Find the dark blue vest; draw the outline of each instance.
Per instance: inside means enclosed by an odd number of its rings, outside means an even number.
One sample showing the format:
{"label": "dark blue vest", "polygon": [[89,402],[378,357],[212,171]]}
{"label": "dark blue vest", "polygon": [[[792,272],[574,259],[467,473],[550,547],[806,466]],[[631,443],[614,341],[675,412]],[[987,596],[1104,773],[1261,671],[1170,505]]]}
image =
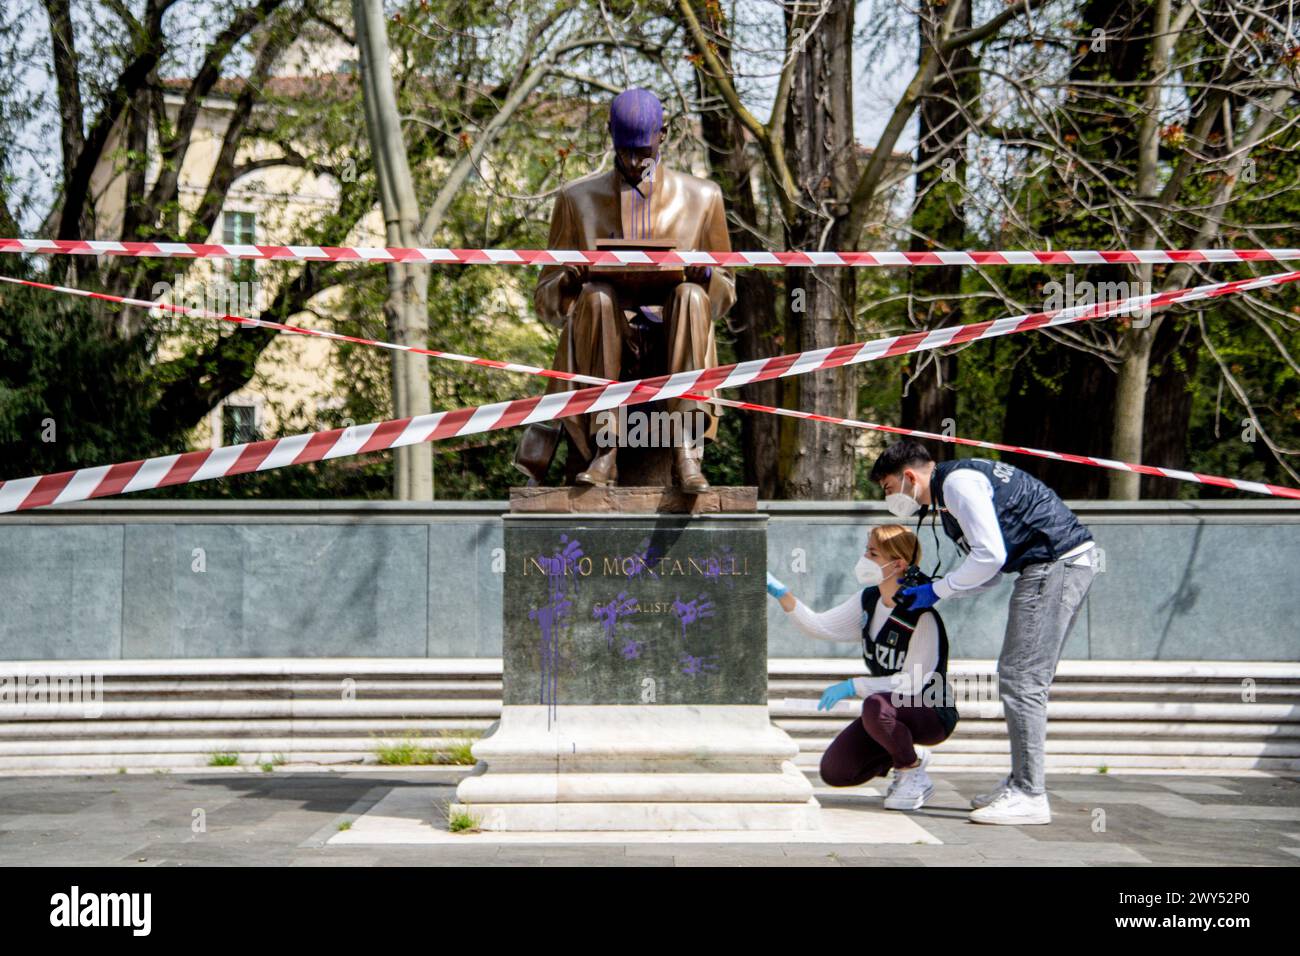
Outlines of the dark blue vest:
{"label": "dark blue vest", "polygon": [[887,676],[901,671],[906,665],[906,657],[915,628],[924,614],[933,615],[938,630],[939,650],[936,674],[920,693],[912,696],[918,706],[934,706],[949,735],[958,721],[959,716],[955,706],[955,695],[946,678],[948,658],[948,640],[942,618],[932,608],[916,611],[896,606],[874,638],[870,635],[870,620],[877,608],[880,592],[878,587],[867,587],[861,592],[861,604],[864,614],[862,625],[863,658],[869,673],[875,677]]}
{"label": "dark blue vest", "polygon": [[1007,554],[1002,572],[1017,572],[1030,564],[1055,560],[1075,547],[1092,540],[1090,532],[1051,489],[1037,479],[1012,465],[979,458],[970,458],[937,463],[931,478],[930,490],[933,506],[938,508],[945,532],[964,554],[970,550],[957,521],[944,507],[943,488],[946,477],[957,469],[975,469],[987,477],[993,489],[993,503]]}

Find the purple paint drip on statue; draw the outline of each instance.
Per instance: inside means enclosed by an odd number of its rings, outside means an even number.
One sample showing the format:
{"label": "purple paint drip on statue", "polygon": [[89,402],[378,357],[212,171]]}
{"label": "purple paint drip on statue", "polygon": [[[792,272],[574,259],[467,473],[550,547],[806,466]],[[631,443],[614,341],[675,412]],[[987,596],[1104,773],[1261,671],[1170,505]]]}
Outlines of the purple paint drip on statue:
{"label": "purple paint drip on statue", "polygon": [[626,238],[649,238],[654,236],[650,214],[658,161],[656,160],[649,171],[634,187],[631,199],[632,206],[631,223],[632,235]]}

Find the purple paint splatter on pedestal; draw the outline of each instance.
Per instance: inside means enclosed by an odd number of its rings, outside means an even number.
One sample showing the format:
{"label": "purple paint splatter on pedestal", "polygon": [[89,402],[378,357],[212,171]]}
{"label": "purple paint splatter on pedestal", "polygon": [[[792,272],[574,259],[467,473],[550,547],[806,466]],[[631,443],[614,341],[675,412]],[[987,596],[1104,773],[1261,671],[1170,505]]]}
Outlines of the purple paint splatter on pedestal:
{"label": "purple paint splatter on pedestal", "polygon": [[724,584],[729,588],[735,588],[735,573],[737,558],[732,547],[728,545],[724,545],[705,559],[705,569],[702,575],[711,582]]}
{"label": "purple paint splatter on pedestal", "polygon": [[617,597],[604,605],[598,603],[593,606],[593,617],[600,621],[607,641],[607,646],[612,648],[616,632],[629,626],[626,622],[620,623],[621,618],[636,613],[637,607],[637,599],[628,596],[627,591],[620,591]]}
{"label": "purple paint splatter on pedestal", "polygon": [[628,573],[628,578],[640,577],[643,573],[655,578],[660,577],[653,569],[651,565],[658,557],[655,552],[656,550],[651,543],[650,539],[646,538],[642,541],[640,550],[633,552],[632,557],[636,559],[633,570]]}
{"label": "purple paint splatter on pedestal", "polygon": [[703,593],[688,602],[683,602],[678,596],[674,601],[671,607],[671,611],[679,620],[681,624],[681,637],[685,640],[688,625],[695,623],[705,617],[712,617],[715,612],[715,604]]}
{"label": "purple paint splatter on pedestal", "polygon": [[549,706],[547,724],[556,714],[558,673],[560,660],[559,642],[562,631],[571,625],[573,601],[569,596],[568,579],[572,578],[574,590],[577,586],[576,567],[583,554],[580,543],[561,534],[559,546],[552,555],[541,555],[538,562],[546,573],[546,601],[542,606],[531,611],[528,617],[538,623],[540,634],[540,675],[539,702]]}
{"label": "purple paint splatter on pedestal", "polygon": [[681,668],[680,672],[684,675],[693,677],[707,671],[714,671],[719,670],[715,662],[718,655],[698,656],[683,654],[680,659]]}

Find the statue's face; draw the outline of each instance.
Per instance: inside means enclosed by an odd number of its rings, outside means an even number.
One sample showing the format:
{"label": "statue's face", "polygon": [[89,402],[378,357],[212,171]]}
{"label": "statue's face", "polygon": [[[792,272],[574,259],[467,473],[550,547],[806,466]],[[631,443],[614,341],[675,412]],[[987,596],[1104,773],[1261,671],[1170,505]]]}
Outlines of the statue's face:
{"label": "statue's face", "polygon": [[632,182],[640,182],[653,166],[658,158],[663,132],[663,128],[654,133],[651,145],[642,147],[616,148],[616,161],[623,175]]}

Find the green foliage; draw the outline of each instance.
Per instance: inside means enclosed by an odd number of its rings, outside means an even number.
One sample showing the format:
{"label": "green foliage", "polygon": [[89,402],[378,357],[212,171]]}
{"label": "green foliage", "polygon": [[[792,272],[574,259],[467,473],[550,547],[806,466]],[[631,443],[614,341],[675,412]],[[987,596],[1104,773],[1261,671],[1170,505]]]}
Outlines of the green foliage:
{"label": "green foliage", "polygon": [[441,731],[437,736],[445,742],[443,746],[433,748],[423,745],[421,736],[415,733],[408,733],[395,740],[381,740],[376,743],[374,750],[378,763],[383,765],[402,766],[441,765],[474,765],[476,761],[471,752],[474,735],[459,731]]}
{"label": "green foliage", "polygon": [[[1247,393],[1258,418],[1273,441],[1288,449],[1300,446],[1300,375],[1280,357],[1278,345],[1264,332],[1261,326],[1235,309],[1220,306],[1206,312],[1205,321],[1207,336],[1227,372]],[[1195,396],[1189,431],[1191,466],[1198,471],[1258,481],[1292,485],[1296,483],[1280,467],[1242,403],[1238,400],[1217,362],[1204,360],[1186,386]],[[1300,353],[1300,322],[1275,325],[1272,332],[1293,357]],[[1293,289],[1261,296],[1263,300],[1300,316],[1300,298]],[[1238,497],[1238,491],[1198,485],[1191,487],[1207,498]]]}
{"label": "green foliage", "polygon": [[[1011,131],[1008,145],[982,130],[970,136],[966,184],[923,173],[931,197],[889,229],[872,224],[863,240],[874,248],[902,245],[909,235],[945,237],[965,186],[966,248],[1108,248],[1131,239],[1137,143],[1150,69],[1151,6],[1084,4],[1033,26],[1047,41],[1000,39],[979,49],[987,102],[1005,104],[992,121]],[[0,296],[0,478],[19,477],[172,453],[196,446],[195,414],[179,415],[161,399],[168,386],[198,389],[231,368],[273,375],[276,361],[259,335],[197,318],[119,338],[116,306],[6,286]],[[1165,313],[1180,336],[1166,363],[1152,370],[1153,386],[1175,380],[1190,404],[1185,445],[1189,469],[1286,484],[1295,483],[1246,415],[1244,396],[1275,445],[1300,448],[1300,284],[1256,296],[1268,308],[1249,316],[1228,298],[1202,306],[1206,338],[1194,310]],[[556,31],[606,28],[604,19],[579,4],[519,3],[509,16],[488,0],[409,4],[390,23],[396,89],[420,204],[428,210],[454,163],[477,141],[508,93],[502,82],[527,70],[540,52],[528,29],[548,17]],[[526,99],[453,200],[431,244],[458,247],[539,247],[545,244],[551,201],[559,185],[607,164],[603,89],[553,76]],[[298,243],[345,244],[356,241],[358,223],[376,206],[372,158],[355,74],[266,85],[247,145],[291,147],[312,174],[328,175],[339,189],[339,205],[292,229]],[[1052,398],[1093,410],[1106,394],[1068,394],[1080,370],[1100,370],[1095,391],[1108,394],[1122,321],[1106,320],[1077,329],[1084,350],[1036,333],[977,343],[959,354],[957,376],[957,435],[1003,440],[1008,405]],[[427,297],[431,348],[549,367],[558,333],[535,319],[530,301],[537,270],[515,266],[432,266]],[[1224,214],[1224,245],[1290,245],[1300,214],[1300,134],[1292,129],[1256,148]],[[155,498],[385,498],[391,495],[392,455],[377,453],[147,492]],[[390,352],[339,343],[322,372],[342,384],[330,402],[273,408],[277,437],[392,418]],[[449,499],[499,499],[522,480],[511,464],[517,428],[434,444],[435,496]],[[392,339],[382,311],[388,288],[383,268],[346,265],[321,273],[331,296],[312,299],[313,313],[266,316],[372,338]],[[1175,213],[1163,209],[1161,244],[1186,245],[1224,176],[1222,131],[1194,149],[1175,135],[1161,136],[1161,177],[1195,152]],[[1044,307],[1043,283],[1063,276],[1061,267],[996,269],[996,287],[973,269],[963,271],[961,320],[980,321]],[[430,358],[432,408],[447,410],[539,394],[543,379]],[[914,329],[905,299],[916,278],[906,270],[859,270],[855,341]],[[1187,67],[1165,82],[1186,87],[1166,104],[1166,132],[1191,100],[1214,88],[1223,52],[1195,20],[1176,54]],[[909,359],[892,358],[858,367],[858,418],[898,425]],[[660,61],[628,50],[585,50],[564,68],[604,80],[621,75],[626,54],[636,81],[656,88],[670,104],[672,130],[685,127]],[[725,409],[704,470],[714,484],[743,483],[742,413]],[[622,29],[666,45],[666,58],[684,50],[659,9],[628,2],[609,7]],[[22,85],[0,78],[0,133],[12,134],[35,110]],[[96,89],[110,78],[121,52],[107,39],[81,51]],[[0,45],[18,63],[37,55],[20,18],[2,16]],[[997,86],[1003,73],[1038,76],[1055,97],[1029,110],[1027,98]],[[192,210],[178,200],[160,208],[156,239],[184,239]],[[1111,449],[1068,447],[1075,423],[1043,420],[1045,447],[1107,455]],[[857,494],[877,497],[863,479],[874,450],[891,438],[875,431],[861,436]],[[299,264],[262,263],[258,278],[272,292],[303,272]],[[0,198],[18,211],[11,151],[0,142]],[[1107,27],[1112,47],[1096,57],[1074,49],[1099,24]],[[76,286],[108,281],[104,263],[81,259]],[[123,142],[108,159],[125,171],[149,159]],[[1190,497],[1235,496],[1233,491],[1183,483],[1177,493]],[[317,10],[346,25],[350,3],[323,0]],[[887,26],[914,36],[914,12],[898,9]],[[735,361],[731,336],[718,327],[719,362]],[[1075,268],[1075,281],[1136,277]],[[1212,277],[1245,276],[1261,270],[1215,265]],[[154,277],[142,260],[119,266],[131,277]],[[286,202],[273,199],[257,214],[271,224]],[[758,229],[772,242],[781,231],[768,212]],[[1237,123],[1246,114],[1234,91],[1229,111]],[[220,363],[210,356],[219,339],[227,343]],[[262,176],[254,172],[240,186],[256,188]]]}
{"label": "green foliage", "polygon": [[450,832],[456,833],[465,832],[476,832],[480,825],[480,819],[465,809],[453,809],[448,805],[448,828]]}
{"label": "green foliage", "polygon": [[444,733],[444,737],[448,738],[448,743],[444,752],[444,762],[454,765],[473,766],[478,762],[472,752],[473,740],[461,738],[454,738],[451,733]]}
{"label": "green foliage", "polygon": [[85,299],[60,298],[44,291],[8,286],[0,293],[0,459],[6,479],[142,458],[161,448],[175,449],[179,435],[157,434],[152,415],[155,388],[150,379],[150,343],[146,337],[122,340],[105,330],[113,317]]}

